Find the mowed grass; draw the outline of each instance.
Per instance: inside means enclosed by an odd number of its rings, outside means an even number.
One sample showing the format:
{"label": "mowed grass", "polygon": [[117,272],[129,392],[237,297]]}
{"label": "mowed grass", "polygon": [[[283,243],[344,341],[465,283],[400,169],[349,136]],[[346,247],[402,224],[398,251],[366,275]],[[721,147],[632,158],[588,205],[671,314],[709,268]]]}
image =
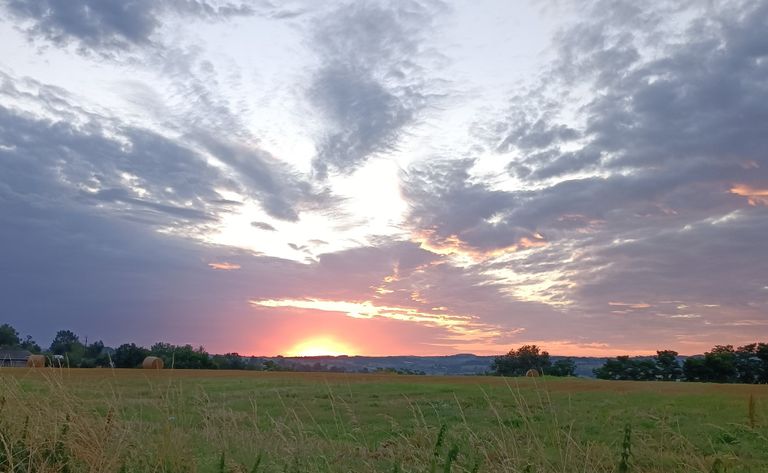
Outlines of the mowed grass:
{"label": "mowed grass", "polygon": [[0,369],[0,472],[441,472],[768,472],[768,386],[602,381],[585,379],[461,377],[207,371],[163,371],[84,369]]}

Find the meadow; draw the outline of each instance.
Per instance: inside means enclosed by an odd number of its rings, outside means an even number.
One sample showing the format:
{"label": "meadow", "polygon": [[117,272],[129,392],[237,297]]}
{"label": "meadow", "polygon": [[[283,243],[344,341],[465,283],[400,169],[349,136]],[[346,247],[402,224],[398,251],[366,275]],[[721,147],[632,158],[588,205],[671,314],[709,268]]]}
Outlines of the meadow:
{"label": "meadow", "polygon": [[768,386],[606,381],[571,378],[434,377],[369,374],[285,373],[228,371],[49,369],[0,369],[0,472],[165,472],[479,472],[768,472]]}

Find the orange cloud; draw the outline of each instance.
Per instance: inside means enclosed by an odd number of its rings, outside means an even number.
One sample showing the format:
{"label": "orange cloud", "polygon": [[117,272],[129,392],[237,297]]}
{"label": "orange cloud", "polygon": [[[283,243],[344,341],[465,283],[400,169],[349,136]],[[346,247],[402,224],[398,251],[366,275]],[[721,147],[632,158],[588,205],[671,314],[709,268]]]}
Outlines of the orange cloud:
{"label": "orange cloud", "polygon": [[609,302],[608,305],[611,306],[626,307],[632,309],[641,309],[648,308],[652,307],[649,304],[645,303],[635,303],[613,302]]}
{"label": "orange cloud", "polygon": [[480,262],[501,256],[505,254],[532,248],[542,247],[548,244],[542,234],[535,233],[530,237],[522,237],[515,244],[500,248],[485,251],[475,248],[463,241],[456,235],[451,235],[445,238],[437,237],[434,230],[423,230],[415,233],[412,237],[412,240],[419,244],[421,248],[436,254],[447,256],[456,256],[472,262]]}
{"label": "orange cloud", "polygon": [[209,267],[215,270],[223,270],[227,271],[232,270],[237,270],[241,268],[240,264],[236,264],[227,262],[215,262],[211,263],[207,263]]}
{"label": "orange cloud", "polygon": [[309,299],[273,299],[251,300],[251,305],[259,307],[299,309],[339,313],[355,319],[389,319],[397,321],[414,323],[426,327],[440,328],[446,330],[447,334],[443,338],[457,342],[460,346],[462,341],[476,341],[483,340],[487,341],[501,335],[501,329],[497,326],[479,322],[476,316],[451,314],[446,311],[437,311],[433,308],[426,312],[410,307],[398,307],[378,305],[370,301],[355,302],[307,298]]}
{"label": "orange cloud", "polygon": [[739,196],[746,197],[750,206],[764,205],[768,206],[768,189],[759,189],[746,184],[737,184],[730,189],[731,193]]}

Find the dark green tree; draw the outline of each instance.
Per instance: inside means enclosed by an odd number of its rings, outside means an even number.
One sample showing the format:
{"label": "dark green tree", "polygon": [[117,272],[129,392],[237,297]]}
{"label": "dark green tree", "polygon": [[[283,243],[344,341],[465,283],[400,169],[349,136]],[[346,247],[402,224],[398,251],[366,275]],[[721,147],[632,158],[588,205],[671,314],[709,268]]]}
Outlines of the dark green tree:
{"label": "dark green tree", "polygon": [[83,356],[78,367],[85,368],[90,368],[98,366],[105,367],[109,366],[110,357],[106,352],[104,343],[101,341],[97,341],[84,346]]}
{"label": "dark green tree", "polygon": [[722,383],[729,383],[736,382],[738,378],[736,354],[733,345],[717,345],[709,352],[705,354],[705,364],[707,365],[710,375],[710,381]]}
{"label": "dark green tree", "polygon": [[79,367],[84,357],[85,349],[84,345],[80,342],[79,337],[71,331],[67,330],[59,330],[53,340],[49,350],[54,355],[61,355],[65,356],[67,366],[75,367]]}
{"label": "dark green tree", "polygon": [[124,344],[118,347],[112,356],[112,360],[116,368],[134,368],[139,367],[150,351],[143,347],[138,346],[134,343],[129,344]]}
{"label": "dark green tree", "polygon": [[757,343],[753,353],[754,356],[761,360],[762,366],[758,382],[763,384],[768,383],[768,343]]}
{"label": "dark green tree", "polygon": [[216,367],[212,359],[203,347],[195,348],[190,344],[179,346],[161,342],[153,345],[150,349],[151,354],[160,358],[164,361],[166,367],[178,369],[215,369]]}
{"label": "dark green tree", "polygon": [[19,334],[15,328],[5,322],[4,324],[0,325],[0,347],[9,348],[13,348],[18,347],[21,343],[19,336]]}
{"label": "dark green tree", "polygon": [[294,371],[291,367],[285,364],[275,362],[274,360],[265,360],[263,363],[263,371]]}
{"label": "dark green tree", "polygon": [[34,341],[30,335],[27,335],[23,341],[19,345],[21,349],[27,350],[33,353],[37,353],[37,354],[41,353],[42,349],[39,344]]}
{"label": "dark green tree", "polygon": [[573,376],[575,375],[576,364],[574,360],[570,358],[558,359],[560,360],[555,361],[546,373],[547,374],[554,376],[562,377]]}
{"label": "dark green tree", "polygon": [[0,348],[16,348],[29,351],[33,353],[39,353],[42,351],[40,346],[34,341],[30,335],[28,335],[22,340],[17,330],[7,323],[0,325]]}
{"label": "dark green tree", "polygon": [[717,345],[710,352],[706,352],[703,357],[691,357],[686,359],[683,365],[683,371],[684,377],[688,381],[730,383],[737,382],[739,378],[739,374],[737,368],[737,355],[732,345]]}
{"label": "dark green tree", "polygon": [[658,370],[655,360],[653,359],[642,358],[640,359],[633,360],[632,373],[631,380],[652,381],[657,380]]}
{"label": "dark green tree", "polygon": [[237,353],[228,353],[224,355],[218,355],[213,358],[213,361],[217,368],[225,370],[242,370],[247,368],[246,363],[244,359]]}
{"label": "dark green tree", "polygon": [[703,382],[708,381],[710,377],[708,368],[706,367],[704,356],[694,356],[686,358],[683,364],[683,376],[686,381],[695,382]]}
{"label": "dark green tree", "polygon": [[85,356],[88,358],[97,359],[102,353],[105,347],[104,343],[101,341],[97,341],[87,345],[85,348]]}
{"label": "dark green tree", "polygon": [[629,356],[619,356],[614,359],[609,359],[604,363],[602,367],[594,369],[593,372],[598,379],[615,380],[627,380],[631,379],[633,369],[632,368],[633,363]]}
{"label": "dark green tree", "polygon": [[735,351],[735,358],[736,376],[739,383],[755,384],[768,382],[768,344],[762,343],[754,343],[738,347]]}
{"label": "dark green tree", "polygon": [[501,376],[521,376],[531,369],[546,373],[551,365],[550,357],[547,351],[541,351],[539,347],[535,345],[525,345],[516,350],[512,349],[507,354],[496,357],[491,366],[493,374]]}
{"label": "dark green tree", "polygon": [[666,381],[675,381],[681,379],[683,374],[682,368],[678,360],[678,352],[671,350],[663,350],[657,351],[657,355],[654,357],[656,368],[656,377],[661,380]]}
{"label": "dark green tree", "polygon": [[653,359],[645,358],[631,358],[628,356],[619,356],[614,359],[608,359],[602,367],[592,370],[598,379],[621,380],[655,380],[657,373],[656,363]]}
{"label": "dark green tree", "polygon": [[52,354],[57,355],[62,355],[73,352],[77,349],[82,348],[84,353],[84,348],[80,342],[79,337],[71,331],[67,330],[59,330],[55,336],[49,349]]}

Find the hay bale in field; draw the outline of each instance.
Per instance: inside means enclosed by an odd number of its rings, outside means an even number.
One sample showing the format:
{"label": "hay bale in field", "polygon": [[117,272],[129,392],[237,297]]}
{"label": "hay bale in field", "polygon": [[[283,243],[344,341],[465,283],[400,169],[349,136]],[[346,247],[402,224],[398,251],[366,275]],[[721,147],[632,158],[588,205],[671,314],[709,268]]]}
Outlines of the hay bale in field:
{"label": "hay bale in field", "polygon": [[163,369],[164,363],[162,359],[157,357],[151,356],[147,356],[144,360],[142,364],[142,369],[157,369],[155,370]]}
{"label": "hay bale in field", "polygon": [[539,371],[535,369],[529,369],[525,374],[526,377],[538,377],[541,375]]}
{"label": "hay bale in field", "polygon": [[46,363],[46,359],[44,355],[30,355],[27,359],[26,366],[32,368],[44,368]]}

